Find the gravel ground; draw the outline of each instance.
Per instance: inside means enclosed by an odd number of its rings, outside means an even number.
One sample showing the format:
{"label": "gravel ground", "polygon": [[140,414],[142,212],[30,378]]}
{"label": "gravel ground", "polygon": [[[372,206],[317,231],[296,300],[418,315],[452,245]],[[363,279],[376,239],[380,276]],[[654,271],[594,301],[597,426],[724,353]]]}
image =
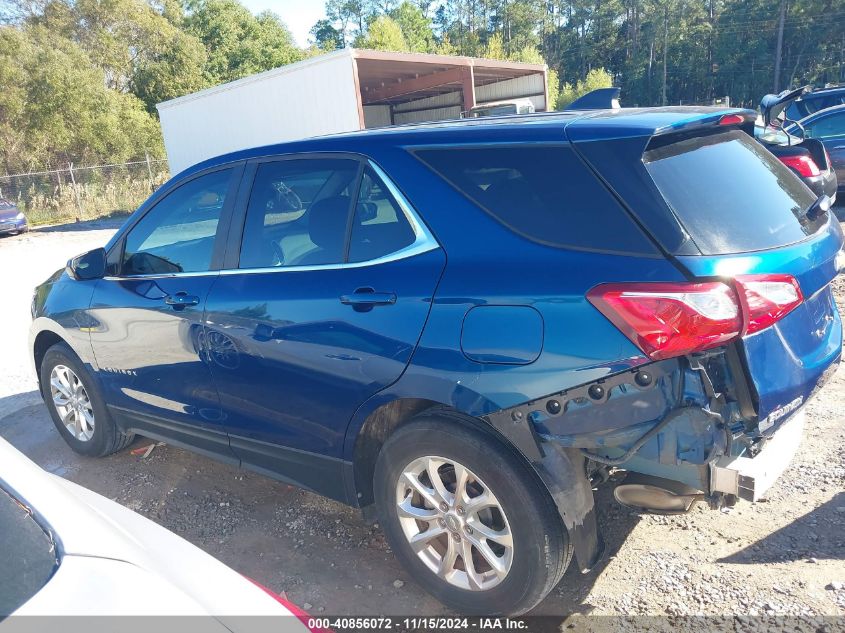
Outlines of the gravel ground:
{"label": "gravel ground", "polygon": [[[31,289],[72,255],[104,243],[116,226],[115,222],[52,228],[0,240],[0,271],[4,271],[7,302],[0,314],[0,331],[8,333],[0,360],[0,434],[45,468],[103,494],[169,528],[236,569],[287,595],[314,613],[359,615],[442,614],[446,610],[423,592],[395,561],[377,525],[367,525],[356,511],[297,489],[167,446],[157,447],[147,459],[125,452],[95,461],[76,456],[61,440],[37,395],[28,362],[26,336]],[[598,492],[598,508],[609,555],[598,568],[582,576],[571,567],[562,581],[534,613],[552,615],[574,614],[567,624],[574,626],[579,614],[655,616],[716,615],[841,616],[845,613],[845,373],[841,370],[808,406],[808,426],[796,459],[764,501],[718,512],[698,507],[687,515],[672,517],[641,515],[615,504],[607,488]],[[840,305],[845,304],[845,278],[835,282]],[[150,443],[140,438],[134,447]],[[664,617],[653,623],[673,621]]]}

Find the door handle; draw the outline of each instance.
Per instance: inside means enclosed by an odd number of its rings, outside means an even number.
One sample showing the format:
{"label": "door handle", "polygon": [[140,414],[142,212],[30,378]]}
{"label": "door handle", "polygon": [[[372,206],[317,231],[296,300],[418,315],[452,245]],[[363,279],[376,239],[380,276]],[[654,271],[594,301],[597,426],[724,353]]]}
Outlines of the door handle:
{"label": "door handle", "polygon": [[198,296],[190,295],[186,292],[182,291],[166,296],[164,300],[167,305],[171,306],[175,310],[181,310],[187,307],[198,305],[200,301]]}
{"label": "door handle", "polygon": [[382,305],[391,305],[396,303],[397,298],[395,293],[376,292],[373,288],[367,287],[357,288],[353,294],[347,295],[342,295],[340,298],[341,303],[353,306],[353,308],[361,310],[368,310],[375,306]]}

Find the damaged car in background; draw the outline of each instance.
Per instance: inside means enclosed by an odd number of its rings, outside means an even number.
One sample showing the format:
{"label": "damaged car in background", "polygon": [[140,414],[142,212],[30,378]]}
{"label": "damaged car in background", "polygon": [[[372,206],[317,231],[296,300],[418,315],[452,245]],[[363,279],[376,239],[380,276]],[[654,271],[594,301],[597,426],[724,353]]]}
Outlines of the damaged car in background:
{"label": "damaged car in background", "polygon": [[839,169],[832,159],[826,143],[810,134],[806,134],[805,123],[809,119],[793,120],[789,118],[789,113],[796,111],[795,104],[801,102],[802,96],[810,94],[808,86],[791,90],[786,90],[778,94],[766,94],[760,102],[761,115],[759,124],[755,126],[754,133],[756,138],[807,185],[818,196],[827,195],[831,205],[835,202],[840,184],[837,173]]}
{"label": "damaged car in background", "polygon": [[842,230],[815,193],[751,137],[755,113],[735,108],[656,108],[489,117],[325,137],[227,154],[185,170],[155,192],[105,247],[77,257],[35,291],[30,345],[43,396],[61,436],[81,455],[102,456],[122,449],[138,434],[179,445],[342,501],[378,518],[394,551],[419,584],[455,611],[480,614],[518,614],[533,609],[560,580],[572,558],[583,572],[595,565],[603,550],[592,489],[612,472],[628,473],[614,491],[619,502],[647,511],[684,512],[698,499],[715,508],[761,497],[788,463],[801,438],[805,405],[840,362],[843,327],[829,286],[845,263]]}

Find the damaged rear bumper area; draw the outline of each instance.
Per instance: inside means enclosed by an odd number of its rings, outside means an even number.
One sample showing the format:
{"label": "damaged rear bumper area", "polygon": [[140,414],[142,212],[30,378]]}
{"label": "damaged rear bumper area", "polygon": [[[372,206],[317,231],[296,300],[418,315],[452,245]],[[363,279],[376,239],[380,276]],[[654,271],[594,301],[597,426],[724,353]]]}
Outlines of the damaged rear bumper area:
{"label": "damaged rear bumper area", "polygon": [[602,546],[596,523],[591,481],[606,479],[611,467],[632,473],[615,491],[621,503],[657,512],[684,512],[698,499],[707,499],[713,507],[733,504],[737,499],[758,500],[788,465],[800,441],[803,425],[803,408],[786,412],[776,433],[760,428],[754,399],[736,348],[729,346],[690,356],[652,363],[488,415],[487,421],[510,440],[531,462],[552,495],[571,537],[580,569],[587,572],[600,559]]}

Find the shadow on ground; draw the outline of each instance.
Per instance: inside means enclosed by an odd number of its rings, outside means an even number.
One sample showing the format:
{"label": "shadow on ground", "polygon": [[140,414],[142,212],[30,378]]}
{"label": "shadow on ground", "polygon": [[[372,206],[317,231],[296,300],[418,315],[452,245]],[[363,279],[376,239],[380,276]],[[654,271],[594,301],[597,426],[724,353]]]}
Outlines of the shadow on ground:
{"label": "shadow on ground", "polygon": [[740,564],[754,564],[812,559],[845,560],[845,535],[840,529],[842,513],[845,513],[845,492],[840,492],[829,501],[797,519],[788,525],[772,533],[739,551],[729,556],[722,558],[717,562]]}
{"label": "shadow on ground", "polygon": [[16,412],[22,409],[41,403],[41,396],[37,390],[32,390],[27,392],[14,394],[0,398],[0,423],[4,418],[12,416]]}

